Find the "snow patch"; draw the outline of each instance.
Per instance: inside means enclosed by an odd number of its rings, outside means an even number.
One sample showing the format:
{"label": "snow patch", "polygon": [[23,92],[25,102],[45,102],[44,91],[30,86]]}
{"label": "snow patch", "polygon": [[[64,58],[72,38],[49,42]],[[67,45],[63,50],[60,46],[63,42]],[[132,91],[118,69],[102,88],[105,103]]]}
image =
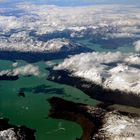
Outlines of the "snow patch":
{"label": "snow patch", "polygon": [[140,119],[138,118],[131,118],[127,116],[122,115],[115,113],[109,112],[111,113],[107,113],[104,118],[105,118],[105,122],[102,129],[99,130],[99,135],[103,135],[101,134],[104,133],[105,137],[110,137],[110,140],[121,140],[119,139],[126,140],[139,140],[140,138],[140,132],[139,134],[140,126]]}
{"label": "snow patch", "polygon": [[7,129],[7,130],[0,131],[0,140],[17,140],[16,135],[16,134],[12,128],[11,129]]}

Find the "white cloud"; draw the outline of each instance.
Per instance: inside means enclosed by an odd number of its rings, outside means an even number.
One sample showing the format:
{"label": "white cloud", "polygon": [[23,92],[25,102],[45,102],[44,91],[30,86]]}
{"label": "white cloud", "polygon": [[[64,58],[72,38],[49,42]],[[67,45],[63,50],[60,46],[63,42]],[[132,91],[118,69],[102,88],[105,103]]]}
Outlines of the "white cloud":
{"label": "white cloud", "polygon": [[67,50],[73,49],[72,45],[71,47],[70,45],[70,41],[63,38],[52,39],[46,42],[41,41],[37,41],[34,37],[30,37],[26,32],[21,32],[14,34],[9,37],[7,41],[6,37],[4,40],[4,38],[0,39],[0,50],[18,51],[23,52],[54,52],[61,51],[61,49],[65,46],[67,46]]}
{"label": "white cloud", "polygon": [[19,62],[16,62],[12,64],[13,67],[17,67],[18,63]]}
{"label": "white cloud", "polygon": [[140,52],[140,40],[139,40],[135,42],[134,45],[136,51],[139,52]]}
{"label": "white cloud", "polygon": [[27,64],[29,65],[22,66],[14,69],[13,71],[14,75],[30,75],[39,76],[40,74],[39,67],[37,66],[33,66],[35,65]]}
{"label": "white cloud", "polygon": [[41,74],[38,66],[34,66],[34,65],[29,64],[24,66],[23,66],[15,68],[16,69],[10,70],[4,70],[0,71],[0,75],[2,76],[3,75],[14,75],[12,76],[19,75],[29,75],[40,76],[40,74]]}
{"label": "white cloud", "polygon": [[0,72],[0,76],[1,76],[5,75],[12,76],[13,74],[11,70],[1,70]]}
{"label": "white cloud", "polygon": [[67,70],[71,72],[73,76],[84,78],[87,80],[94,82],[97,84],[101,85],[105,88],[109,88],[114,90],[118,89],[122,91],[132,92],[140,95],[140,90],[139,92],[140,86],[140,69],[136,66],[140,66],[140,56],[137,54],[126,54],[118,52],[114,53],[109,52],[107,53],[100,53],[94,52],[92,53],[85,53],[78,55],[72,56],[71,58],[67,59],[62,63],[55,67],[54,66],[54,70]]}
{"label": "white cloud", "polygon": [[[22,10],[21,16],[17,17],[13,15],[8,16],[0,15],[0,49],[3,50],[31,51],[49,51],[51,47],[56,50],[58,46],[58,50],[61,45],[56,45],[56,43],[60,44],[59,40],[55,42],[54,45],[47,46],[47,42],[39,40],[37,36],[41,36],[45,34],[46,37],[52,33],[60,31],[65,32],[65,30],[69,30],[70,37],[81,37],[86,36],[89,32],[91,37],[95,37],[95,34],[101,34],[105,38],[111,38],[122,37],[120,38],[129,37],[135,37],[140,38],[140,28],[139,30],[140,13],[139,8],[133,6],[117,5],[100,5],[96,6],[74,7],[62,7],[42,5],[35,5],[27,3],[23,3],[16,6],[16,10]],[[30,34],[34,32],[35,35]]]}
{"label": "white cloud", "polygon": [[56,63],[51,61],[47,61],[46,64],[48,67],[54,67],[52,66],[56,65]]}

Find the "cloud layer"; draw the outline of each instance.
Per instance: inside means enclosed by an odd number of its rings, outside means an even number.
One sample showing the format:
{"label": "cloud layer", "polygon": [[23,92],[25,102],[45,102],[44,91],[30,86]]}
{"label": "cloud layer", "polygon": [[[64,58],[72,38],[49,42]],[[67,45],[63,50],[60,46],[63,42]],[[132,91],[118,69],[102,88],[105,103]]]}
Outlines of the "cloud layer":
{"label": "cloud layer", "polygon": [[140,52],[140,40],[139,40],[135,42],[134,41],[134,46],[136,51],[139,52]]}
{"label": "cloud layer", "polygon": [[139,70],[140,62],[140,55],[138,54],[126,54],[118,52],[114,53],[109,52],[107,53],[100,53],[94,52],[92,53],[83,53],[79,55],[76,55],[68,59],[65,59],[65,61],[54,68],[56,70],[67,70],[71,72],[73,76],[79,77],[83,78],[87,80],[103,86],[104,88],[116,90],[117,89],[121,91],[130,92],[132,92],[136,94],[140,94],[140,68]]}
{"label": "cloud layer", "polygon": [[0,76],[6,75],[10,76],[23,75],[27,75],[40,76],[40,71],[38,66],[34,66],[34,65],[29,64],[24,66],[14,68],[13,70],[4,70],[0,71]]}
{"label": "cloud layer", "polygon": [[[60,46],[60,41],[52,40],[51,42],[54,42],[55,45],[49,46],[50,42],[49,43],[47,42],[51,39],[64,37],[69,38],[79,37],[77,38],[86,37],[95,38],[95,39],[99,37],[103,39],[114,38],[135,38],[135,40],[140,40],[140,13],[139,8],[134,6],[116,5],[105,5],[78,7],[62,7],[42,5],[35,5],[27,3],[22,3],[17,5],[14,9],[12,8],[6,8],[8,9],[2,8],[0,10],[1,15],[0,18],[0,50],[7,50],[28,51],[41,52],[46,51],[50,51],[55,46],[55,50],[59,50]],[[61,40],[63,45],[64,41]],[[7,13],[12,13],[11,15]]]}

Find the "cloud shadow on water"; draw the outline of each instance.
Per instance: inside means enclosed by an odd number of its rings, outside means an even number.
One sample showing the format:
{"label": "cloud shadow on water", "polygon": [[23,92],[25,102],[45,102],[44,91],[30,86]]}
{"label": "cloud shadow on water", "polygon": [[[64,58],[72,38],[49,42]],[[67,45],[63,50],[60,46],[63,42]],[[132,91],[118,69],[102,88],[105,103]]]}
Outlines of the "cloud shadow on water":
{"label": "cloud shadow on water", "polygon": [[21,93],[31,92],[35,94],[41,94],[39,93],[50,94],[59,94],[60,95],[65,94],[64,91],[64,89],[62,88],[53,88],[52,86],[43,84],[41,85],[39,85],[35,87],[24,88],[20,88],[19,93],[23,92]]}

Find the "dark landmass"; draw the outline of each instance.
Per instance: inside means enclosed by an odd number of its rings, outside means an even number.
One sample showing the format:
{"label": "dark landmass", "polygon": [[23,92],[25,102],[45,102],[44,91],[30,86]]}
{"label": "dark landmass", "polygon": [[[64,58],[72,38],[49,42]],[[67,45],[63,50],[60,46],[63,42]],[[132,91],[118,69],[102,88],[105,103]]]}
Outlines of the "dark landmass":
{"label": "dark landmass", "polygon": [[82,109],[82,104],[76,104],[72,102],[69,102],[59,98],[55,97],[54,97],[50,99],[49,102],[50,103],[52,107],[49,113],[49,116],[53,118],[59,119],[63,119],[73,121],[81,125],[81,126],[83,130],[83,134],[80,140],[90,140],[91,136],[91,133],[92,135],[94,128],[95,130],[95,126],[93,122],[91,121],[90,120],[87,116],[86,111],[84,111],[84,105]]}
{"label": "dark landmass", "polygon": [[[35,130],[28,128],[27,127],[23,125],[24,126],[18,126],[12,125],[7,122],[10,120],[6,119],[0,119],[0,139],[5,140],[5,139],[8,140],[13,140],[11,139],[8,138],[11,137],[15,138],[14,140],[16,139],[17,140],[35,140],[35,135],[34,137]],[[5,131],[5,134],[2,134],[3,131]],[[12,134],[12,133],[16,136],[11,136]],[[10,132],[9,134],[8,132],[9,130]],[[6,133],[7,130],[7,134]]]}
{"label": "dark landmass", "polygon": [[[135,136],[135,133],[133,129],[131,130],[127,129],[127,125],[130,125],[130,123],[135,124],[134,126],[134,129],[137,128],[139,129],[140,124],[136,124],[134,123],[135,121],[135,119],[140,118],[139,116],[135,114],[131,114],[126,112],[122,112],[108,109],[108,105],[100,105],[96,107],[91,106],[83,104],[75,103],[61,99],[61,98],[54,97],[48,100],[51,105],[51,108],[49,114],[50,117],[58,119],[63,119],[73,121],[77,123],[82,127],[83,131],[83,133],[80,139],[77,138],[77,140],[112,140],[116,137],[120,139],[126,138],[126,139],[131,137],[132,138],[137,138],[137,133]],[[109,132],[108,127],[112,127],[112,128],[109,129],[114,129],[114,127],[116,127],[118,127],[115,129],[120,129],[120,132],[114,133],[110,133],[110,130]],[[126,130],[124,127],[124,129],[119,126],[123,125],[126,126]],[[118,121],[118,125],[116,126],[116,122]],[[121,122],[124,124],[119,124],[119,121]],[[123,133],[122,135],[120,134]]]}
{"label": "dark landmass", "polygon": [[18,95],[20,97],[26,97],[24,92],[19,92]]}
{"label": "dark landmass", "polygon": [[[82,40],[88,39],[92,43],[101,45],[102,48],[107,49],[117,49],[117,48],[125,45],[129,46],[133,46],[133,43],[138,40],[140,39],[139,37],[110,37],[108,38],[107,34],[115,34],[113,33],[119,34],[120,32],[118,28],[116,27],[110,26],[106,26],[108,27],[99,27],[96,29],[91,28],[89,27],[80,31],[75,31],[76,36],[72,37],[71,38],[71,34],[74,32],[72,30],[66,29],[62,31],[56,31],[52,33],[40,35],[37,35],[35,31],[32,31],[30,34],[30,36],[36,37],[39,41],[43,41],[45,42],[55,38],[66,38],[75,42],[76,41],[81,39]],[[84,45],[86,45],[85,43]],[[138,34],[139,36],[139,33]]]}
{"label": "dark landmass", "polygon": [[93,50],[86,47],[80,46],[81,45],[74,47],[70,49],[67,49],[67,46],[64,46],[61,51],[51,52],[28,52],[12,51],[4,51],[0,50],[0,59],[3,60],[8,60],[12,61],[19,60],[23,60],[29,63],[32,63],[40,61],[46,61],[56,59],[63,59],[69,56],[69,55],[73,55],[82,53],[87,52],[92,52]]}
{"label": "dark landmass", "polygon": [[32,77],[32,75],[24,75],[24,77]]}
{"label": "dark landmass", "polygon": [[0,75],[0,80],[11,80],[9,81],[18,80],[19,79],[18,75],[12,76],[14,75],[10,75],[4,74],[5,75]]}
{"label": "dark landmass", "polygon": [[131,106],[140,108],[140,99],[139,95],[135,94],[130,92],[131,93],[124,92],[117,90],[106,89],[104,88],[100,85],[98,85],[93,82],[87,81],[84,79],[77,77],[71,76],[71,73],[67,71],[61,70],[57,70],[47,69],[51,72],[50,73],[47,79],[51,81],[55,81],[56,82],[65,84],[70,85],[77,88],[81,90],[86,94],[90,96],[92,98],[105,102],[109,102],[114,104],[118,104]]}
{"label": "dark landmass", "polygon": [[46,42],[52,39],[63,38],[71,39],[70,33],[71,35],[72,31],[68,29],[66,29],[62,31],[57,30],[53,32],[48,34],[49,33],[40,35],[36,34],[36,31],[34,31],[30,32],[30,36],[32,36],[36,38],[37,38],[37,40],[41,41]]}

